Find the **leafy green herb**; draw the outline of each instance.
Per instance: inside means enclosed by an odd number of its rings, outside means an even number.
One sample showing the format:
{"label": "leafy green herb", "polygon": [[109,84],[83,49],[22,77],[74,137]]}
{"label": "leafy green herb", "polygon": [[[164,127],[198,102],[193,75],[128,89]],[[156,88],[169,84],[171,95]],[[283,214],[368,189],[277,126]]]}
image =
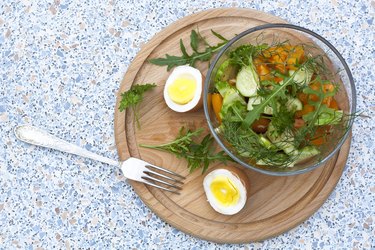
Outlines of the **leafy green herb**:
{"label": "leafy green herb", "polygon": [[149,90],[157,86],[156,85],[155,83],[145,83],[147,84],[139,85],[133,85],[128,91],[121,93],[122,100],[121,98],[119,109],[121,112],[128,108],[132,108],[133,111],[136,118],[137,124],[140,128],[139,117],[136,107],[142,102],[144,93]]}
{"label": "leafy green herb", "polygon": [[194,171],[195,169],[202,168],[202,174],[206,171],[210,163],[217,161],[224,162],[233,160],[222,151],[218,152],[219,153],[214,152],[214,147],[212,147],[213,139],[209,133],[198,143],[193,141],[193,138],[198,136],[202,133],[203,129],[201,128],[194,131],[190,130],[186,130],[183,126],[179,132],[178,136],[171,142],[163,144],[157,145],[148,145],[140,144],[141,147],[155,149],[168,152],[174,154],[178,158],[183,158],[187,160],[190,173]]}
{"label": "leafy green herb", "polygon": [[[192,29],[190,37],[190,44],[192,51],[191,55],[188,53],[182,39],[180,39],[180,48],[182,55],[180,56],[175,56],[167,54],[166,53],[165,58],[154,58],[149,60],[150,63],[161,66],[167,66],[168,71],[176,66],[184,65],[188,64],[193,67],[197,61],[208,61],[212,58],[213,54],[218,51],[227,44],[228,40],[221,35],[216,32],[212,30],[211,31],[214,36],[221,40],[217,45],[210,45],[199,33]],[[203,43],[206,46],[204,51],[199,51],[199,45]]]}
{"label": "leafy green herb", "polygon": [[285,154],[280,152],[280,150],[277,146],[262,135],[258,135],[250,128],[242,128],[241,122],[236,122],[225,120],[223,120],[221,132],[231,146],[237,151],[240,156],[245,157],[249,159],[255,163],[261,161],[268,163],[264,165],[268,165],[271,161],[275,165],[282,167],[288,166],[293,160]]}
{"label": "leafy green herb", "polygon": [[229,56],[231,64],[239,66],[247,66],[253,64],[253,57],[259,54],[263,50],[267,48],[268,46],[267,44],[263,44],[255,46],[250,44],[246,44],[238,47],[235,50],[231,51]]}
{"label": "leafy green herb", "polygon": [[258,119],[266,106],[272,104],[273,101],[277,99],[277,97],[285,97],[286,95],[286,87],[291,84],[292,84],[293,80],[292,76],[290,78],[280,85],[281,84],[272,84],[273,88],[271,93],[266,97],[264,99],[259,105],[255,105],[252,111],[247,113],[247,114],[242,124],[243,127],[249,127],[254,121]]}

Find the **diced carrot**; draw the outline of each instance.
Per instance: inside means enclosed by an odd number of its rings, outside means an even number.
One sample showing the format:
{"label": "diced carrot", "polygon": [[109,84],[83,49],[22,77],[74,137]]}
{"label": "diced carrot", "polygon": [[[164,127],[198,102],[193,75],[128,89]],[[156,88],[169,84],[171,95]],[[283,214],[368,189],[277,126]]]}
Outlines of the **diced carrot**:
{"label": "diced carrot", "polygon": [[284,63],[287,58],[288,54],[284,51],[277,51],[277,53],[272,56],[270,60],[271,61],[275,63]]}
{"label": "diced carrot", "polygon": [[265,59],[270,59],[272,56],[273,55],[275,54],[276,48],[277,47],[271,47],[263,51],[263,53],[262,53]]}
{"label": "diced carrot", "polygon": [[268,66],[264,62],[261,58],[258,57],[254,59],[254,63],[257,73],[259,76],[261,81],[265,80],[269,80],[271,79],[270,70]]}
{"label": "diced carrot", "polygon": [[332,97],[329,107],[333,109],[338,110],[339,109],[338,104],[334,97]]}
{"label": "diced carrot", "polygon": [[279,83],[284,79],[280,77],[279,77],[275,77],[274,80],[278,83]]}
{"label": "diced carrot", "polygon": [[257,72],[259,76],[261,81],[265,80],[269,80],[271,76],[270,74],[270,70],[267,66],[266,64],[261,64],[257,66],[256,65]]}
{"label": "diced carrot", "polygon": [[304,104],[307,104],[308,102],[308,95],[302,92],[301,92],[297,94],[298,99]]}
{"label": "diced carrot", "polygon": [[328,135],[330,130],[330,126],[319,126],[315,132],[314,136],[310,140],[311,143],[316,146],[319,146],[327,142],[327,135]]}
{"label": "diced carrot", "polygon": [[221,122],[220,111],[221,111],[223,100],[222,96],[218,93],[213,93],[212,95],[211,93],[212,106],[216,117],[219,122],[220,124]]}
{"label": "diced carrot", "polygon": [[287,51],[286,53],[283,46],[277,46],[275,47],[271,47],[266,50],[263,51],[263,55],[265,59],[271,62],[281,62],[285,60],[287,56]]}
{"label": "diced carrot", "polygon": [[[334,92],[335,90],[335,86],[331,83],[327,84],[323,84],[323,89],[324,93]],[[328,96],[323,99],[323,103],[327,105],[329,107],[331,102],[332,102],[333,97],[332,96]]]}
{"label": "diced carrot", "polygon": [[[272,67],[268,66],[268,68],[277,69],[281,74],[286,74],[289,69],[297,70],[296,64],[303,62],[304,56],[304,50],[302,46],[296,45],[298,46],[288,45],[281,45],[279,46],[271,47],[266,50],[262,53],[264,60],[272,65]],[[277,79],[280,81],[283,79]]]}
{"label": "diced carrot", "polygon": [[259,57],[255,57],[253,60],[254,64],[257,65],[264,63],[264,61],[261,57],[257,56]]}
{"label": "diced carrot", "polygon": [[301,118],[302,116],[314,111],[315,110],[314,106],[313,106],[309,104],[305,104],[302,109],[303,110],[296,111],[295,116],[295,118]]}
{"label": "diced carrot", "polygon": [[325,97],[322,102],[324,104],[328,106],[329,107],[332,100],[332,97],[330,96],[326,97]]}
{"label": "diced carrot", "polygon": [[325,137],[321,136],[320,137],[316,137],[315,139],[310,140],[310,141],[313,145],[318,146],[324,144],[326,141]]}
{"label": "diced carrot", "polygon": [[304,56],[304,50],[302,46],[297,46],[299,45],[290,48],[290,52],[288,56],[287,63],[287,68],[290,69],[295,70],[297,69],[296,65],[297,63],[299,64],[303,62]]}
{"label": "diced carrot", "polygon": [[[320,91],[321,89],[321,83],[317,82],[315,82],[311,84],[310,85],[309,87],[314,90],[316,91]],[[313,94],[309,94],[309,100],[316,102],[319,101],[319,97],[317,95]]]}
{"label": "diced carrot", "polygon": [[276,68],[274,69],[277,69],[280,73],[285,74],[287,73],[287,69],[285,64],[283,63],[276,63],[274,67]]}
{"label": "diced carrot", "polygon": [[331,83],[327,83],[329,84],[323,84],[323,91],[326,93],[330,92],[334,92],[335,90],[335,86]]}

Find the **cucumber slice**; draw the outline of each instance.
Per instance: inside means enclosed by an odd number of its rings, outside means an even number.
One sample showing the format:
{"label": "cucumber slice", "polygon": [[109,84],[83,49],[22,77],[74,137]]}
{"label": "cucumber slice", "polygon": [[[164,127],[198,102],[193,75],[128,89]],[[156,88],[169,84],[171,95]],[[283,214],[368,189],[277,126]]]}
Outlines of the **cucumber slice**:
{"label": "cucumber slice", "polygon": [[320,114],[319,115],[317,120],[316,120],[314,125],[320,126],[321,125],[330,125],[339,124],[343,117],[343,110],[335,110],[327,108],[326,110],[329,112],[323,112]]}
{"label": "cucumber slice", "polygon": [[270,149],[275,149],[275,147],[267,138],[262,135],[259,136],[259,141],[265,148]]}
{"label": "cucumber slice", "polygon": [[286,154],[291,155],[296,155],[298,152],[295,147],[293,141],[294,143],[294,138],[293,134],[290,130],[286,130],[280,134],[273,125],[271,120],[271,122],[268,127],[268,129],[266,133],[266,135],[274,145],[284,151]]}
{"label": "cucumber slice", "polygon": [[261,96],[253,96],[255,97],[250,97],[247,104],[247,110],[249,111],[253,109],[253,105],[257,105],[261,103],[263,99]]}
{"label": "cucumber slice", "polygon": [[236,85],[236,87],[241,94],[242,95],[246,97],[256,96],[258,87],[259,85],[259,78],[252,64],[248,66],[246,66],[242,67],[237,76]]}
{"label": "cucumber slice", "polygon": [[290,97],[286,103],[286,106],[289,111],[294,112],[300,110],[302,110],[303,106],[302,102],[297,98]]}
{"label": "cucumber slice", "polygon": [[267,105],[268,106],[265,106],[263,113],[269,115],[273,115],[273,108],[271,106]]}
{"label": "cucumber slice", "polygon": [[296,163],[300,161],[305,160],[311,157],[319,154],[321,152],[314,146],[306,146],[299,150],[298,151],[298,155],[296,159],[295,158],[295,163]]}
{"label": "cucumber slice", "polygon": [[306,65],[303,66],[296,70],[298,71],[290,70],[289,72],[289,76],[292,76],[294,73],[293,80],[300,86],[308,85],[310,83],[313,73],[313,69],[312,69]]}
{"label": "cucumber slice", "polygon": [[244,98],[240,95],[236,89],[232,87],[233,88],[228,88],[225,92],[224,96],[223,97],[223,102],[220,114],[223,117],[225,117],[228,111],[231,106],[235,105],[235,103],[239,103],[244,106],[242,107],[245,109],[246,102],[245,102]]}

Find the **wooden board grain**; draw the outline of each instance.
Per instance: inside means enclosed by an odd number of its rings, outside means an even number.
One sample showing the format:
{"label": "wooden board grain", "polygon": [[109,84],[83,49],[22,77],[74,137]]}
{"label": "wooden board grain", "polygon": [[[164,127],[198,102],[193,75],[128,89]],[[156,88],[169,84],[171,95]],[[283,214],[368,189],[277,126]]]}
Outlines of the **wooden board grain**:
{"label": "wooden board grain", "polygon": [[[203,177],[199,171],[189,174],[187,170],[187,163],[167,153],[138,147],[139,143],[150,144],[160,144],[174,139],[182,125],[192,128],[204,127],[208,133],[206,121],[202,110],[193,113],[181,114],[171,111],[164,102],[162,93],[164,84],[169,74],[164,67],[155,66],[146,61],[151,58],[162,57],[167,53],[173,55],[180,55],[179,42],[180,38],[188,45],[190,31],[197,28],[212,43],[218,42],[210,33],[211,28],[228,38],[249,28],[266,23],[285,22],[281,19],[264,13],[248,9],[238,9],[231,8],[204,11],[184,18],[167,27],[159,33],[145,45],[127,70],[118,92],[115,110],[115,121],[114,125],[116,144],[120,160],[124,160],[130,156],[137,157],[154,164],[159,165],[188,177],[180,195],[175,195],[131,181],[129,182],[145,204],[161,218],[175,227],[182,231],[203,239],[221,243],[240,243],[258,241],[280,234],[298,225],[314,213],[325,201],[338,182],[344,168],[350,147],[350,136],[346,141],[340,151],[324,166],[308,173],[295,176],[281,177],[269,176],[236,166],[243,169],[250,178],[251,186],[250,196],[244,209],[234,216],[227,216],[216,213],[210,206],[206,200],[202,185]],[[121,93],[127,90],[133,85],[146,82],[155,82],[157,87],[145,95],[145,100],[139,108],[141,130],[136,127],[134,121],[134,114],[130,112],[119,112],[118,107]],[[199,64],[198,68],[205,74],[208,68],[208,64]]]}

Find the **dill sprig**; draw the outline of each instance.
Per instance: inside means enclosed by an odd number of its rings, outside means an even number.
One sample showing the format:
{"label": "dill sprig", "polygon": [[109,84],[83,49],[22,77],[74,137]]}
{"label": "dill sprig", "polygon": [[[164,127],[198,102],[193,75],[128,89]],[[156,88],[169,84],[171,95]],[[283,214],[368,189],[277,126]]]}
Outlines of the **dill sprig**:
{"label": "dill sprig", "polygon": [[140,144],[141,147],[155,149],[167,152],[174,154],[178,158],[183,158],[187,160],[188,164],[189,172],[193,172],[195,169],[202,168],[202,174],[208,169],[210,163],[217,161],[225,163],[227,161],[233,161],[229,156],[224,153],[225,151],[215,152],[213,145],[213,138],[209,133],[199,142],[195,142],[193,138],[197,137],[203,132],[203,128],[198,129],[194,131],[189,129],[187,130],[182,126],[177,136],[173,141],[164,144],[156,145],[150,145]]}
{"label": "dill sprig", "polygon": [[[190,37],[190,46],[192,50],[191,54],[188,53],[182,39],[180,39],[180,48],[182,55],[178,56],[166,54],[164,58],[154,58],[149,60],[150,63],[161,66],[167,66],[167,72],[171,69],[176,66],[185,65],[189,65],[193,67],[197,61],[208,61],[212,58],[213,54],[217,52],[227,44],[229,40],[225,38],[221,35],[213,30],[210,32],[221,41],[215,45],[210,45],[200,33],[192,29]],[[205,47],[204,51],[199,51],[199,47],[202,43]]]}
{"label": "dill sprig", "polygon": [[122,93],[121,94],[121,98],[119,108],[120,112],[121,112],[128,108],[131,108],[135,116],[138,128],[140,128],[139,117],[138,111],[137,108],[139,104],[143,101],[143,97],[144,93],[156,87],[156,83],[145,83],[147,84],[137,85],[133,85],[129,90]]}
{"label": "dill sprig", "polygon": [[266,44],[262,44],[254,46],[254,45],[249,44],[245,44],[238,47],[234,50],[230,52],[229,56],[230,60],[229,62],[234,65],[240,66],[240,67],[248,65],[252,63],[254,57],[263,52],[261,51],[265,49],[269,46]]}
{"label": "dill sprig", "polygon": [[231,148],[235,149],[240,156],[244,158],[243,161],[249,161],[254,164],[261,161],[267,164],[271,163],[276,166],[281,167],[286,167],[293,163],[297,156],[297,155],[292,157],[285,154],[281,152],[279,148],[270,141],[268,147],[265,147],[260,138],[260,135],[256,134],[253,130],[249,128],[245,129],[242,127],[240,122],[231,122],[224,120],[221,126],[222,126],[221,132],[220,132],[230,145]]}

